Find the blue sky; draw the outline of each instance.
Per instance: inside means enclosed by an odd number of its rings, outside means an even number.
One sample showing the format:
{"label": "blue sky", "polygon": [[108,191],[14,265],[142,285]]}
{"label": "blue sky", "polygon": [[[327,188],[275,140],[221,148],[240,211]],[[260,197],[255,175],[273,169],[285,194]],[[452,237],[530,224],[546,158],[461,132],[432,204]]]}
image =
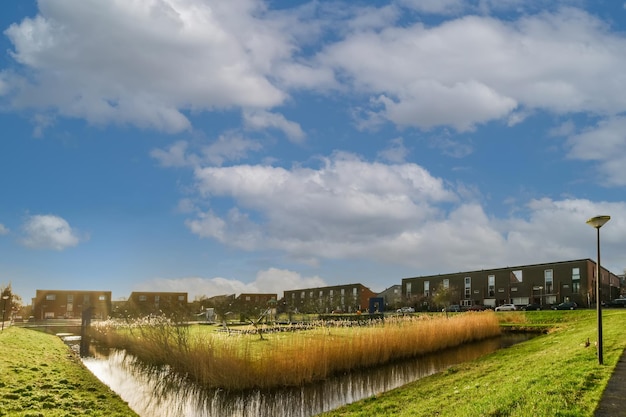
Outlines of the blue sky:
{"label": "blue sky", "polygon": [[41,288],[111,290],[116,300],[135,290],[189,291],[190,297],[245,292],[279,292],[291,289],[359,282],[377,291],[399,283],[403,277],[596,257],[595,231],[584,223],[590,217],[606,213],[613,218],[602,229],[602,264],[620,275],[626,267],[626,3],[619,1],[463,0],[331,1],[110,0],[22,1],[0,3],[0,281],[28,300]]}

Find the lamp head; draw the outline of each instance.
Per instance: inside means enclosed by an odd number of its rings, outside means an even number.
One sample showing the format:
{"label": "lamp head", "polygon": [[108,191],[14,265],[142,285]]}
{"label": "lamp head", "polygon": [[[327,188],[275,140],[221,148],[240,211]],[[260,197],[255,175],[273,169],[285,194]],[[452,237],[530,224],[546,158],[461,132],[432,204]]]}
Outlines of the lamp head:
{"label": "lamp head", "polygon": [[599,216],[593,217],[586,221],[586,223],[595,228],[598,229],[601,227],[610,220],[611,217],[607,215],[603,215]]}

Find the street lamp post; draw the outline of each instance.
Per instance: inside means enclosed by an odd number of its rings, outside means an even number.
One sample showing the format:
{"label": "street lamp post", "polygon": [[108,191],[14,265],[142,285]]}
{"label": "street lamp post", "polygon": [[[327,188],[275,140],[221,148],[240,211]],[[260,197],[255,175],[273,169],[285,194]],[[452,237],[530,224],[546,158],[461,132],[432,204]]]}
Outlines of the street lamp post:
{"label": "street lamp post", "polygon": [[6,306],[6,302],[9,297],[9,295],[3,295],[2,298],[3,302],[2,311],[2,324],[1,328],[3,332],[4,329],[5,316]]}
{"label": "street lamp post", "polygon": [[609,215],[601,215],[589,219],[586,223],[597,229],[597,253],[596,276],[596,298],[597,320],[597,333],[598,331],[597,350],[598,362],[601,366],[603,363],[603,355],[602,332],[602,318],[601,295],[601,274],[600,251],[600,228],[611,219]]}

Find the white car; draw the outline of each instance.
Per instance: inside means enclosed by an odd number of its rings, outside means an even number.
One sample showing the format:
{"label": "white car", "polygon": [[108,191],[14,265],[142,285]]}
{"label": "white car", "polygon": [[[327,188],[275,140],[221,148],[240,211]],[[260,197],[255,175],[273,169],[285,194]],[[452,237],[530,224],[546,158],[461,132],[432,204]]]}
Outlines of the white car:
{"label": "white car", "polygon": [[504,304],[495,308],[495,311],[513,311],[517,310],[516,306],[513,304]]}
{"label": "white car", "polygon": [[399,313],[411,313],[415,312],[415,309],[412,307],[403,307],[399,309],[396,311]]}

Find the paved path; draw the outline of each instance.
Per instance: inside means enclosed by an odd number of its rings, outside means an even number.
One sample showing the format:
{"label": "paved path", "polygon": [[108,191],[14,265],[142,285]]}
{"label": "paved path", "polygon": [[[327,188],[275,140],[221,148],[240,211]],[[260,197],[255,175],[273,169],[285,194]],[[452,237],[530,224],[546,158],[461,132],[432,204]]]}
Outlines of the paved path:
{"label": "paved path", "polygon": [[609,381],[594,415],[596,417],[626,417],[626,349],[622,354]]}

